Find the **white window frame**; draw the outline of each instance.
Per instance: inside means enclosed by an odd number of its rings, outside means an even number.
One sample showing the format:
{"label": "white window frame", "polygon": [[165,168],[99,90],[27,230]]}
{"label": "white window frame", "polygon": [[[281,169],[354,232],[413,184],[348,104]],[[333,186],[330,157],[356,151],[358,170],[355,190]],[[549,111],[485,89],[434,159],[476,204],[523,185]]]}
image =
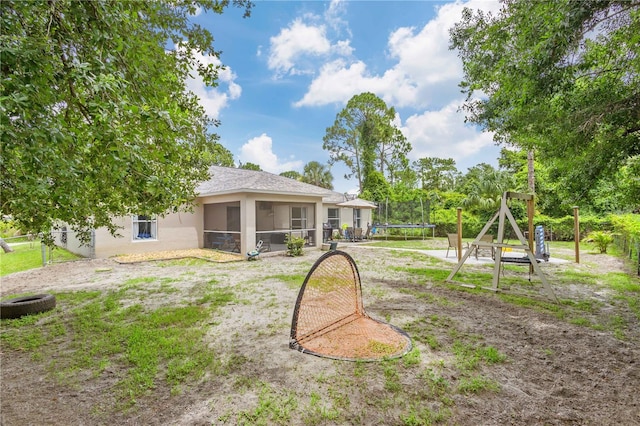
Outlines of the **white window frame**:
{"label": "white window frame", "polygon": [[132,218],[132,241],[136,242],[147,241],[157,241],[157,216],[133,215]]}
{"label": "white window frame", "polygon": [[[291,211],[290,215],[291,219],[291,229],[307,229],[307,220],[308,222],[307,207],[305,206],[291,206]],[[294,211],[300,208],[300,216],[294,215]]]}
{"label": "white window frame", "polygon": [[[328,210],[328,223],[331,225],[332,229],[339,229],[341,225],[340,220],[340,208],[336,207],[335,208],[329,207]],[[332,217],[331,214],[333,212],[337,215]]]}

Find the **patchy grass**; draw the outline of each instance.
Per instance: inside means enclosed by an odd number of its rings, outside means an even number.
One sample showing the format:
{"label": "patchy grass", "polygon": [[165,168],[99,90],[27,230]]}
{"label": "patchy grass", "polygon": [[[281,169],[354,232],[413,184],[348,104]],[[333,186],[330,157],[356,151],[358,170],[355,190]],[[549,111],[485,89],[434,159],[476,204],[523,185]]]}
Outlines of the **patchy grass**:
{"label": "patchy grass", "polygon": [[284,282],[288,288],[293,289],[300,289],[306,277],[306,274],[277,274],[273,275],[269,275],[264,278],[266,280],[271,279],[275,279]]}
{"label": "patchy grass", "polygon": [[441,248],[441,244],[438,244],[437,242],[430,239],[424,240],[373,240],[376,241],[368,244],[375,247],[396,248],[406,249],[423,250],[428,250]]}
{"label": "patchy grass", "polygon": [[[510,383],[504,372],[514,369],[520,356],[506,340],[489,335],[486,330],[504,325],[493,321],[488,329],[465,321],[465,313],[489,301],[493,307],[527,320],[530,316],[562,328],[562,321],[608,331],[621,340],[631,327],[638,327],[629,312],[612,309],[632,305],[638,294],[637,282],[618,274],[571,273],[565,276],[567,285],[584,286],[589,292],[604,289],[611,298],[562,299],[559,305],[537,297],[463,288],[444,282],[453,265],[431,265],[422,254],[394,250],[383,253],[389,267],[369,282],[363,281],[366,311],[401,327],[413,339],[413,349],[402,358],[377,362],[345,362],[300,355],[276,359],[275,352],[286,349],[291,311],[299,288],[312,262],[273,264],[273,268],[259,270],[260,262],[218,265],[186,259],[155,262],[158,268],[176,267],[176,278],[147,276],[123,279],[115,292],[88,291],[56,293],[60,305],[52,311],[15,320],[3,320],[1,334],[3,348],[9,356],[25,354],[46,367],[50,378],[77,390],[110,386],[104,394],[117,400],[115,408],[107,405],[94,408],[105,418],[147,408],[166,396],[165,387],[179,402],[192,404],[194,395],[199,409],[216,415],[194,420],[202,423],[276,425],[378,424],[407,425],[459,424],[458,412],[469,409],[458,401],[471,401],[478,406]],[[526,353],[550,359],[564,358],[563,347],[546,340]],[[464,281],[486,286],[491,282],[491,271],[479,267],[463,273]],[[526,280],[508,277],[502,281],[513,287],[530,288]],[[371,257],[358,266],[372,275],[378,258]],[[373,343],[375,350],[383,352],[389,348]],[[255,270],[255,274],[240,276],[239,271]],[[283,300],[291,302],[283,309]],[[184,266],[195,266],[186,272]]]}
{"label": "patchy grass", "polygon": [[58,307],[54,310],[13,320],[2,320],[3,331],[0,337],[4,346],[16,351],[30,351],[35,359],[48,360],[47,369],[60,383],[78,386],[88,372],[91,377],[100,377],[107,369],[119,371],[119,379],[115,386],[119,406],[123,409],[135,406],[137,398],[151,393],[159,384],[160,380],[168,384],[172,393],[179,393],[184,385],[204,376],[205,372],[214,373],[221,371],[221,364],[215,353],[204,344],[203,337],[207,329],[201,325],[211,322],[211,317],[217,308],[234,300],[234,294],[227,289],[203,286],[196,301],[165,305],[150,309],[138,303],[141,289],[153,288],[147,294],[174,291],[165,284],[171,281],[146,277],[125,282],[119,290],[105,293],[97,292],[56,293]]}
{"label": "patchy grass", "polygon": [[475,375],[468,377],[462,377],[459,381],[457,388],[458,393],[467,394],[473,393],[476,394],[485,391],[498,392],[500,388],[499,384],[493,380],[488,378],[481,375]]}

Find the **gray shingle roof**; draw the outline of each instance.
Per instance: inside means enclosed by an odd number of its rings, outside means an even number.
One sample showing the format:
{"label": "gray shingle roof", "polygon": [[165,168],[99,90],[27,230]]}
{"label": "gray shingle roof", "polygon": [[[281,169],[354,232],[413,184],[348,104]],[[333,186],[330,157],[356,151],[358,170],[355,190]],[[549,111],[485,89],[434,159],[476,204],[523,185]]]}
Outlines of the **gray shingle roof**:
{"label": "gray shingle roof", "polygon": [[201,196],[217,195],[241,192],[252,192],[276,194],[321,196],[324,197],[330,196],[335,192],[317,186],[301,182],[285,177],[262,171],[257,171],[226,167],[212,166],[209,170],[211,178],[207,181],[202,183],[196,188],[196,192]]}
{"label": "gray shingle roof", "polygon": [[323,197],[323,203],[328,204],[335,204],[343,202],[347,200],[347,199],[343,193],[341,193],[334,191],[330,191],[329,195]]}

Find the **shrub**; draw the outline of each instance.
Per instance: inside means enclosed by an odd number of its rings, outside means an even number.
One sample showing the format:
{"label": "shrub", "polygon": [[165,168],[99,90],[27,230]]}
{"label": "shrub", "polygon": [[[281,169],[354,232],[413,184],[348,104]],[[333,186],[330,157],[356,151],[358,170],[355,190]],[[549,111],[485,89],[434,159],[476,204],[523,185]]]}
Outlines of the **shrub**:
{"label": "shrub", "polygon": [[305,239],[301,237],[297,237],[292,235],[286,235],[286,242],[287,250],[286,254],[293,257],[298,256],[302,256],[303,252],[302,248],[305,243]]}
{"label": "shrub", "polygon": [[614,241],[613,234],[607,231],[591,231],[583,240],[584,242],[591,243],[598,249],[600,253],[607,253],[607,247]]}

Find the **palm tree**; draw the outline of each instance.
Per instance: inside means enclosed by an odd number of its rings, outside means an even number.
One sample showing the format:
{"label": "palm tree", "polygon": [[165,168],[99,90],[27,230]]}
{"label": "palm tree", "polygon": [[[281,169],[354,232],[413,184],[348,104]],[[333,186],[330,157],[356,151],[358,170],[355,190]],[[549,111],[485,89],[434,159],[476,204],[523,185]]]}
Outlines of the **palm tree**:
{"label": "palm tree", "polygon": [[463,206],[484,216],[493,214],[500,206],[503,193],[512,189],[514,185],[513,177],[510,173],[497,170],[490,170],[478,176],[478,178],[471,182],[469,191],[466,198],[462,202]]}
{"label": "palm tree", "polygon": [[302,178],[303,182],[329,189],[333,189],[333,176],[327,167],[316,161],[311,161],[304,166]]}

